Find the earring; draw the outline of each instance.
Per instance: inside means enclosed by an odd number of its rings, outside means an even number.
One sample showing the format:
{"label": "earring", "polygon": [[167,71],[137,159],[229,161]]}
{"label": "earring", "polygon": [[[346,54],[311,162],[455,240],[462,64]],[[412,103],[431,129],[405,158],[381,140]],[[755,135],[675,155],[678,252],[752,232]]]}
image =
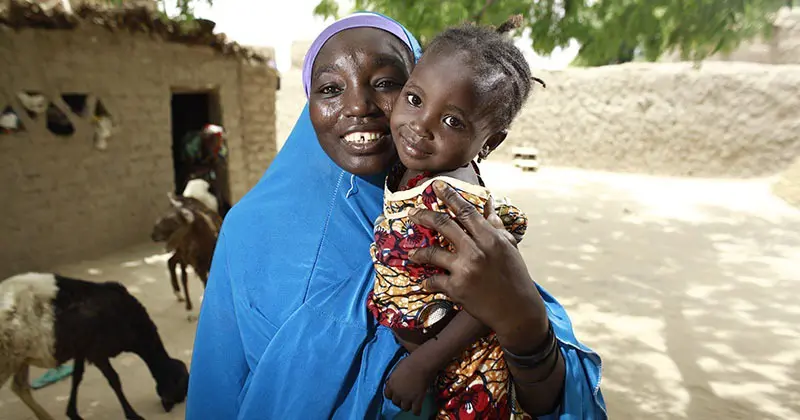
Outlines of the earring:
{"label": "earring", "polygon": [[491,148],[487,145],[480,150],[477,161],[479,163],[483,160],[485,160],[491,152]]}

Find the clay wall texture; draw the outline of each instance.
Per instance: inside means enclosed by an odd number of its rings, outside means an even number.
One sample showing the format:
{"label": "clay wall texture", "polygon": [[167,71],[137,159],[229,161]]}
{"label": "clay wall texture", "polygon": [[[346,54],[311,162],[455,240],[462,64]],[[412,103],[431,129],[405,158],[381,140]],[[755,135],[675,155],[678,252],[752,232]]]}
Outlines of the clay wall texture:
{"label": "clay wall texture", "polygon": [[148,241],[153,222],[167,207],[166,191],[174,190],[170,99],[173,92],[212,92],[218,97],[222,123],[228,134],[230,192],[235,202],[255,184],[275,155],[275,102],[276,72],[262,65],[220,54],[207,47],[164,42],[153,36],[84,25],[72,30],[23,29],[16,31],[0,27],[0,106],[12,105],[18,114],[23,110],[16,93],[36,90],[57,104],[61,94],[87,94],[91,103],[98,98],[112,116],[115,128],[106,150],[94,149],[91,115],[74,119],[75,133],[65,138],[47,131],[44,115],[32,121],[23,118],[24,132],[0,135],[0,276],[22,271],[44,269],[65,262],[91,258],[137,243]]}
{"label": "clay wall texture", "polygon": [[535,89],[528,103],[512,126],[508,140],[496,153],[507,156],[512,146],[534,146],[539,148],[542,165],[579,167],[600,170],[684,176],[745,177],[771,175],[786,169],[800,153],[800,65],[769,65],[745,63],[706,62],[697,70],[689,63],[635,63],[586,69],[569,69],[558,72],[535,72],[547,82],[547,89]]}

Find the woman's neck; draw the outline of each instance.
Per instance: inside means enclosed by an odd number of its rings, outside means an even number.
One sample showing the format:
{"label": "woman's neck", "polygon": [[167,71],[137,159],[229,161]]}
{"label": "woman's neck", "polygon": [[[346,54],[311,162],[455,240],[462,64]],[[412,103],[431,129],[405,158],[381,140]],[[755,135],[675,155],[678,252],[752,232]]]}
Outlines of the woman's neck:
{"label": "woman's neck", "polygon": [[[364,175],[355,175],[355,177],[367,183],[378,187],[382,189],[386,178],[386,173],[378,173],[380,174]],[[349,174],[346,172],[345,170],[345,174]]]}

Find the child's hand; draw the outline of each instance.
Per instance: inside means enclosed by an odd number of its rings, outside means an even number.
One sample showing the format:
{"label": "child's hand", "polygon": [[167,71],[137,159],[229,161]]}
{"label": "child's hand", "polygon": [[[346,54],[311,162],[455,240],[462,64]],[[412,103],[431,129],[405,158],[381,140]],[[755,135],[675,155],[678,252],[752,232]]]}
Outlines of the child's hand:
{"label": "child's hand", "polygon": [[428,368],[414,358],[413,354],[400,361],[398,365],[391,374],[386,384],[384,395],[396,405],[406,411],[412,411],[416,416],[420,415],[424,400],[428,389],[433,383],[436,372]]}

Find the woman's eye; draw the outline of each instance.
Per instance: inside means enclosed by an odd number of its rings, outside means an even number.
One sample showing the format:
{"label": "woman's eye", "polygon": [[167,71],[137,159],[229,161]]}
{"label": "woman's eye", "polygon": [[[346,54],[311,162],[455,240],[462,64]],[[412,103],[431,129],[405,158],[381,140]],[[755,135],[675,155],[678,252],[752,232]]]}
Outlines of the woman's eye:
{"label": "woman's eye", "polygon": [[415,107],[419,107],[422,103],[421,98],[415,94],[411,93],[409,93],[406,95],[408,103]]}
{"label": "woman's eye", "polygon": [[321,88],[319,92],[322,94],[326,95],[330,95],[338,93],[339,91],[338,87],[329,85]]}
{"label": "woman's eye", "polygon": [[380,80],[376,85],[376,87],[381,88],[390,88],[398,86],[398,84],[391,80]]}
{"label": "woman's eye", "polygon": [[453,128],[459,128],[463,127],[463,125],[460,120],[452,116],[446,116],[443,121],[447,125]]}

